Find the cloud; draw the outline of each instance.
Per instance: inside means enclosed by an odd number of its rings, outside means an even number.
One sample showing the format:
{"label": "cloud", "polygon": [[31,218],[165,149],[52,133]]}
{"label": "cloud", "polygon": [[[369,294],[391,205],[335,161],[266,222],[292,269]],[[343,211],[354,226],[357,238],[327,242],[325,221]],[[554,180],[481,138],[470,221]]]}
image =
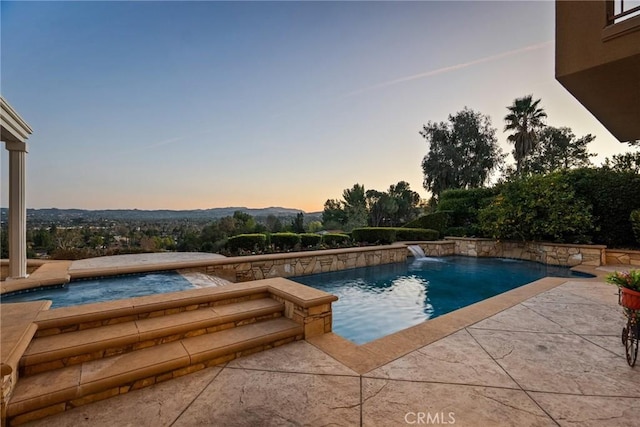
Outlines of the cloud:
{"label": "cloud", "polygon": [[485,57],[471,61],[441,68],[407,76],[380,83],[364,88],[343,95],[343,97],[348,97],[406,82],[425,78],[447,73],[480,64],[494,61],[508,57],[545,48],[553,45],[554,41],[550,40],[545,42]]}

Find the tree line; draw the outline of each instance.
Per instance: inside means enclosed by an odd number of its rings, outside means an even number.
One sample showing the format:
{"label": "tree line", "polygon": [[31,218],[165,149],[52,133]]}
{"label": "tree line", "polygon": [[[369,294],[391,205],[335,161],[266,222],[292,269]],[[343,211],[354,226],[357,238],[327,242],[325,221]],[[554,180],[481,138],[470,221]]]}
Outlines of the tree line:
{"label": "tree line", "polygon": [[342,199],[329,199],[325,202],[322,217],[322,221],[324,229],[337,229],[345,231],[350,231],[356,228],[367,226],[394,226],[401,225],[414,219],[420,212],[421,199],[418,193],[412,190],[406,180],[390,186],[385,192],[373,189],[365,190],[364,185],[354,184],[352,188],[345,189],[342,194]]}
{"label": "tree line", "polygon": [[[57,223],[28,225],[27,234],[27,254],[29,258],[50,257],[56,259],[78,259],[99,256],[133,253],[167,251],[194,251],[219,252],[224,250],[228,238],[244,233],[313,232],[319,231],[323,226],[318,217],[310,216],[307,219],[301,211],[295,216],[277,216],[272,214],[255,217],[240,210],[231,215],[217,219],[177,219],[165,220],[161,219],[140,221],[134,220],[76,220],[62,224]],[[3,223],[0,232],[0,256],[8,259],[8,224]]]}
{"label": "tree line", "polygon": [[[450,189],[484,188],[497,173],[501,173],[501,181],[507,181],[534,174],[544,174],[568,169],[593,166],[590,159],[598,154],[589,152],[587,145],[596,139],[590,134],[578,138],[569,127],[556,127],[546,125],[547,114],[541,106],[541,99],[534,100],[532,94],[514,100],[513,104],[507,107],[508,112],[504,118],[504,131],[508,132],[507,141],[513,145],[512,154],[516,165],[505,164],[506,156],[499,147],[496,135],[497,129],[493,127],[489,117],[466,107],[462,111],[449,115],[447,122],[427,122],[419,133],[428,143],[428,152],[422,162],[425,189],[431,192],[436,200],[443,191]],[[603,167],[616,171],[640,172],[640,152],[615,155],[605,159]],[[629,141],[630,146],[639,146],[638,141]]]}

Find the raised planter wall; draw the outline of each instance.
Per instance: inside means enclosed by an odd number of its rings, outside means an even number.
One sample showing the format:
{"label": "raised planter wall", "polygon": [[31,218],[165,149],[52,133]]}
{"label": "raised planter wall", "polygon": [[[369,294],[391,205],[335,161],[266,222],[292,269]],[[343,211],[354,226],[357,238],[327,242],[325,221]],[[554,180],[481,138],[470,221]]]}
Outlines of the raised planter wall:
{"label": "raised planter wall", "polygon": [[579,265],[599,266],[607,263],[606,256],[606,245],[580,245],[539,242],[504,242],[491,239],[448,237],[445,238],[455,243],[455,254],[459,255],[479,257],[500,257],[527,260],[547,264],[573,267]]}

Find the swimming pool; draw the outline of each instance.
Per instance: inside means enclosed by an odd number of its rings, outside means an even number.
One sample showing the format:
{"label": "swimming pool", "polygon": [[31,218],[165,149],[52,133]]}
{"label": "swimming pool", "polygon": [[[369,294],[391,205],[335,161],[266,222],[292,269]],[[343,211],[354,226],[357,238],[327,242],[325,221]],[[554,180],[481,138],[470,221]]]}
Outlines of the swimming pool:
{"label": "swimming pool", "polygon": [[53,300],[51,308],[56,308],[82,304],[101,302],[154,294],[172,292],[195,288],[195,286],[180,274],[173,272],[162,272],[158,273],[149,273],[123,276],[107,277],[85,280],[73,281],[63,286],[30,291],[8,296],[1,296],[2,303],[22,302],[44,300]]}
{"label": "swimming pool", "polygon": [[552,266],[526,261],[496,258],[480,258],[457,256],[439,258],[410,259],[405,262],[290,278],[295,281],[338,296],[339,300],[333,304],[333,331],[357,344],[362,344],[491,297],[547,276],[564,277],[586,277],[582,274],[571,272],[569,268]]}

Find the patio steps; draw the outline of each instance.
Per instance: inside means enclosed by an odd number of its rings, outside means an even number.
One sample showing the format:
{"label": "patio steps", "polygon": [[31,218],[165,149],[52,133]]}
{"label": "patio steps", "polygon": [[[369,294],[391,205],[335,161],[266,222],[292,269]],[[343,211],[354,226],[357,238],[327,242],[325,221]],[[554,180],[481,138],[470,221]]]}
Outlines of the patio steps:
{"label": "patio steps", "polygon": [[281,316],[285,305],[270,298],[261,298],[237,303],[197,309],[176,314],[140,319],[88,329],[35,338],[26,350],[20,361],[20,376],[25,376],[141,349],[185,338],[219,331],[259,321]]}
{"label": "patio steps", "polygon": [[119,318],[118,323],[98,325],[89,329],[72,328],[71,332],[64,332],[68,325],[58,324],[56,334],[42,333],[46,328],[41,329],[20,359],[20,378],[7,405],[7,417],[13,426],[89,403],[121,394],[229,361],[235,358],[303,338],[304,326],[283,316],[284,304],[269,297],[248,298],[250,299],[223,301],[219,304],[186,311],[130,320]]}

